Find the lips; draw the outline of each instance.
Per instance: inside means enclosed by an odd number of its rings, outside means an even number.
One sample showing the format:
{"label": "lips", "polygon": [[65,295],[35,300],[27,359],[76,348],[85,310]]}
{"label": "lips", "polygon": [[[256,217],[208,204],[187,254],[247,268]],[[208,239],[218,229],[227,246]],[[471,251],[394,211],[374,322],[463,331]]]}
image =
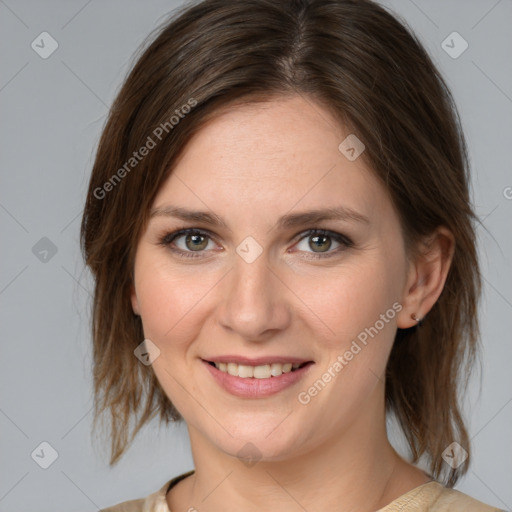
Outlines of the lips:
{"label": "lips", "polygon": [[207,362],[216,362],[233,363],[254,366],[276,363],[284,364],[288,363],[297,364],[301,364],[312,361],[304,358],[299,358],[291,356],[266,356],[255,358],[250,358],[239,355],[217,355],[219,356],[204,357],[203,360]]}
{"label": "lips", "polygon": [[262,398],[279,392],[301,380],[315,362],[288,356],[274,356],[251,359],[239,356],[215,356],[210,359],[203,359],[204,366],[217,383],[225,390],[236,396],[247,398]]}

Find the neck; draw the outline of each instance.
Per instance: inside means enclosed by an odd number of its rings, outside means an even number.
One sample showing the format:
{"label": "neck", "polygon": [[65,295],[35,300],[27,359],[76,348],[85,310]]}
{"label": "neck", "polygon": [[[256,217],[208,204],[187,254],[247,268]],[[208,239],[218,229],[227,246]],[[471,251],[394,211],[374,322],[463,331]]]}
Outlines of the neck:
{"label": "neck", "polygon": [[[430,480],[425,474],[400,458],[388,441],[385,425],[385,414],[382,406],[380,418],[369,418],[370,413],[363,412],[357,420],[341,434],[327,437],[307,451],[284,460],[261,460],[249,465],[221,451],[196,429],[188,426],[196,472],[179,484],[168,494],[168,501],[171,511],[196,509],[202,512],[225,511],[279,510],[283,512],[302,510],[376,511],[411,489]],[[376,411],[371,406],[367,411]]]}

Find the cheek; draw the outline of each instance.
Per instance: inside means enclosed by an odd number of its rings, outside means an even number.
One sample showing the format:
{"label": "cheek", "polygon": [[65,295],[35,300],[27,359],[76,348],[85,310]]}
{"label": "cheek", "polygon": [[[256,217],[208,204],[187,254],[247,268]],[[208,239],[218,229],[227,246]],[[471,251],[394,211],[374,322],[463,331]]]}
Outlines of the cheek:
{"label": "cheek", "polygon": [[[354,417],[361,406],[375,399],[374,390],[384,382],[384,373],[396,330],[396,316],[401,307],[396,298],[399,281],[397,268],[390,267],[390,260],[380,253],[355,265],[348,265],[331,274],[325,281],[317,280],[314,288],[308,288],[307,303],[311,310],[310,319],[318,323],[317,316],[330,328],[322,330],[325,334],[317,340],[324,353],[316,373],[302,390],[299,401],[322,415],[326,431],[337,428],[348,418]],[[305,282],[301,293],[305,293]]]}
{"label": "cheek", "polygon": [[[379,337],[392,337],[394,321],[397,312],[391,308],[398,298],[396,276],[393,268],[390,268],[385,258],[377,256],[355,264],[351,264],[323,273],[318,273],[314,279],[310,277],[299,277],[294,280],[294,290],[307,306],[312,325],[316,325],[323,336],[324,342],[334,349],[338,349],[350,342],[367,329],[378,323]],[[385,315],[386,324],[382,327],[381,315]]]}
{"label": "cheek", "polygon": [[177,269],[161,259],[141,257],[136,268],[136,290],[145,336],[163,346],[166,350],[178,348],[192,338],[199,329],[197,317],[201,310],[201,304],[205,297],[215,284],[217,280],[209,273],[199,273],[191,267]]}
{"label": "cheek", "polygon": [[179,411],[186,414],[189,409],[189,394],[183,392],[184,382],[191,393],[196,393],[194,382],[187,380],[186,361],[191,343],[198,337],[201,326],[198,316],[201,311],[201,300],[204,296],[208,287],[197,273],[193,275],[181,272],[171,271],[167,264],[148,260],[146,265],[141,257],[139,269],[136,273],[136,287],[145,338],[149,339],[156,344],[160,351],[159,357],[154,360],[152,367],[155,374],[170,400]]}

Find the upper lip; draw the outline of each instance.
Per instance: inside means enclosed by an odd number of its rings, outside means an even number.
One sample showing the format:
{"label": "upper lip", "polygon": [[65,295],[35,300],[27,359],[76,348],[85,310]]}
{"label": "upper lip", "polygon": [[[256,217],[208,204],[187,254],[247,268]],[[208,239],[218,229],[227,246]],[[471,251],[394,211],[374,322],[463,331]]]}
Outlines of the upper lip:
{"label": "upper lip", "polygon": [[256,366],[277,363],[284,364],[289,363],[296,364],[300,364],[313,361],[307,359],[290,356],[282,356],[278,355],[274,356],[265,356],[254,358],[250,358],[245,356],[235,355],[220,355],[204,358],[203,359],[204,361],[211,362],[235,363],[248,365],[251,366]]}

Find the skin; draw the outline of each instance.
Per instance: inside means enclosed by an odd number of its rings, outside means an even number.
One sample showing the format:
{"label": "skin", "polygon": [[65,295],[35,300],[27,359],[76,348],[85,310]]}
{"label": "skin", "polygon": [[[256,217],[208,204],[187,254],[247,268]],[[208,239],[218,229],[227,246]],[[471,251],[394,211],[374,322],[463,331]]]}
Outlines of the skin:
{"label": "skin", "polygon": [[[152,207],[162,209],[170,205],[217,214],[227,224],[226,228],[195,221],[183,221],[167,215],[153,215],[137,247],[131,299],[134,312],[142,317],[145,336],[158,346],[161,355],[151,365],[166,394],[187,421],[196,473],[177,484],[166,496],[171,511],[186,511],[193,507],[202,512],[243,510],[318,511],[323,510],[374,511],[431,478],[399,456],[391,446],[386,435],[384,401],[384,372],[397,328],[406,328],[417,324],[410,316],[424,317],[441,294],[453,253],[453,235],[441,226],[429,240],[429,252],[413,261],[408,259],[398,217],[387,192],[360,157],[351,163],[337,148],[350,132],[341,127],[323,107],[304,97],[292,96],[225,109],[192,138],[173,171],[158,193]],[[222,354],[235,354],[250,357],[285,355],[315,361],[303,379],[285,390],[265,398],[250,399],[233,396],[218,386],[200,359]],[[308,389],[349,347],[358,334],[374,324],[396,302],[403,307],[306,406],[297,401],[298,393]],[[287,214],[340,205],[367,217],[368,223],[351,220],[329,220],[280,230],[276,220]],[[159,243],[165,235],[183,228],[197,228],[209,234],[200,251],[183,235],[168,246]],[[331,237],[317,249],[305,230],[324,229],[350,237],[354,245],[346,248]],[[251,264],[237,254],[236,247],[250,235],[264,250]],[[258,449],[258,462],[248,467],[236,455],[249,441]],[[179,257],[170,246],[198,257]],[[328,252],[332,257],[312,259]]]}

